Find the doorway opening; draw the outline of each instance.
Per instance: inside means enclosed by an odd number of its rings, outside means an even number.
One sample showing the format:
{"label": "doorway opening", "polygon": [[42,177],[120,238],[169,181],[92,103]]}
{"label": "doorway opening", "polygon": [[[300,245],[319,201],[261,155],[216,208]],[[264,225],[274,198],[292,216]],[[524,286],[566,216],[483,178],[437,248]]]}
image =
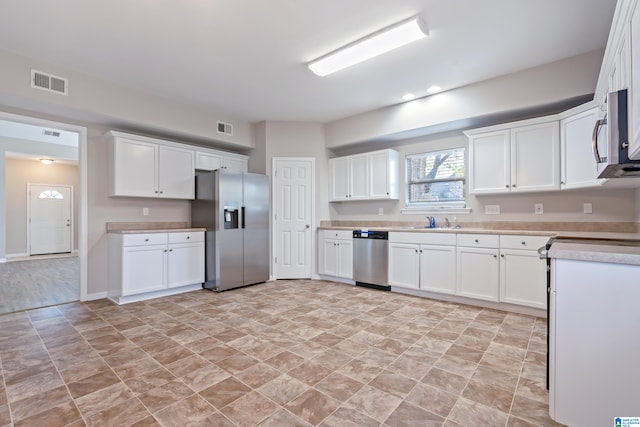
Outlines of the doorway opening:
{"label": "doorway opening", "polygon": [[87,239],[86,212],[86,128],[78,126],[0,112],[0,218],[5,218],[0,224],[0,314],[87,299],[86,244]]}

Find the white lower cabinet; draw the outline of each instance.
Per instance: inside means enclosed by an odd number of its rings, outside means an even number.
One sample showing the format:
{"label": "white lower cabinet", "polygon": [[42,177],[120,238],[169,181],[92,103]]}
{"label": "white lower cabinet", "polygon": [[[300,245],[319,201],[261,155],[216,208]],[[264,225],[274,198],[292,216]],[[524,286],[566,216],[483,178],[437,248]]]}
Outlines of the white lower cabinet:
{"label": "white lower cabinet", "polygon": [[442,293],[455,293],[456,265],[455,234],[434,233],[434,234],[399,232],[401,233],[390,233],[388,278],[390,286],[419,289]]}
{"label": "white lower cabinet", "polygon": [[158,233],[110,234],[109,249],[109,297],[121,303],[144,299],[146,294],[150,297],[161,296],[163,291],[173,290],[188,285],[199,285],[204,282],[204,231],[192,232]]}
{"label": "white lower cabinet", "polygon": [[420,288],[420,261],[419,244],[413,244],[389,242],[388,272],[389,286],[397,286],[411,288]]}
{"label": "white lower cabinet", "polygon": [[536,250],[547,242],[548,237],[534,236],[500,236],[500,301],[529,307],[545,309],[547,293],[546,280],[547,267],[546,260],[541,260]]}
{"label": "white lower cabinet", "polygon": [[353,279],[353,250],[352,231],[340,230],[321,230],[319,233],[318,247],[320,248],[318,270],[319,274],[349,279]]}
{"label": "white lower cabinet", "polygon": [[457,278],[457,294],[462,296],[484,300],[495,301],[499,301],[499,270],[498,249],[469,247],[457,247],[457,254],[458,273]]}

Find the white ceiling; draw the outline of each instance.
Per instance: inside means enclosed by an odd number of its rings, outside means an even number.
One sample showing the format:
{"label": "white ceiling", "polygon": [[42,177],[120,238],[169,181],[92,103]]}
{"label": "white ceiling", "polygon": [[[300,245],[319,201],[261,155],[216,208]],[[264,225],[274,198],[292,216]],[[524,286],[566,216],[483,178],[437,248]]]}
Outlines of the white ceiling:
{"label": "white ceiling", "polygon": [[[0,48],[9,51],[194,106],[224,112],[232,117],[249,121],[274,120],[327,122],[401,102],[401,96],[408,91],[424,97],[428,87],[435,84],[446,90],[573,56],[605,47],[616,0],[120,0],[98,1],[76,0],[18,0],[4,3],[0,15]],[[305,63],[381,28],[418,14],[427,22],[431,36],[392,52],[326,77],[317,77],[306,68]]]}

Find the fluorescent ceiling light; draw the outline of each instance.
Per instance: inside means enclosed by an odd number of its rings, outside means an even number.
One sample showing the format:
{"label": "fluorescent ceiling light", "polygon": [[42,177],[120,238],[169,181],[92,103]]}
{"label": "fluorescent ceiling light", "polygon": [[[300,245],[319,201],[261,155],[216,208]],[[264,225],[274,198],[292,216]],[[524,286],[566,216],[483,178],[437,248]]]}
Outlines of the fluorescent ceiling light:
{"label": "fluorescent ceiling light", "polygon": [[402,96],[402,98],[403,100],[408,101],[415,99],[415,95],[411,93],[408,93]]}
{"label": "fluorescent ceiling light", "polygon": [[429,33],[424,25],[417,16],[409,20],[398,23],[365,37],[320,58],[309,63],[308,66],[312,72],[320,76],[325,76],[335,72],[385,53],[425,37]]}
{"label": "fluorescent ceiling light", "polygon": [[428,87],[427,91],[429,94],[433,94],[438,92],[441,91],[441,87],[436,85],[435,85]]}
{"label": "fluorescent ceiling light", "polygon": [[55,161],[52,159],[43,158],[39,160],[41,163],[46,165],[50,165]]}

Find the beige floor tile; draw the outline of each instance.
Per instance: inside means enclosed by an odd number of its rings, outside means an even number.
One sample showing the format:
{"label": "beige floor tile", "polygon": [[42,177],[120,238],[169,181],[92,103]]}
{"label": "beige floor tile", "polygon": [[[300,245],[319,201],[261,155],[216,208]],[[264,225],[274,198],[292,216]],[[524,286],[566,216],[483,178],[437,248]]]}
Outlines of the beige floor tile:
{"label": "beige floor tile", "polygon": [[224,408],[220,411],[239,427],[251,427],[261,422],[280,409],[278,405],[261,394],[255,391],[252,391]]}
{"label": "beige floor tile", "polygon": [[199,291],[119,306],[108,301],[70,304],[0,317],[0,373],[0,395],[0,424],[39,425],[46,419],[51,427],[70,422],[69,427],[88,425],[132,425],[140,427],[165,425],[295,427],[442,425],[447,427],[556,425],[548,417],[548,393],[544,387],[546,371],[546,323],[544,319],[393,293],[385,293],[336,283],[307,280],[278,281],[222,293]]}
{"label": "beige floor tile", "polygon": [[407,402],[403,402],[393,412],[385,422],[385,425],[392,427],[414,427],[418,421],[420,426],[429,427],[441,427],[445,419],[439,416],[419,407],[413,405]]}
{"label": "beige floor tile", "polygon": [[216,412],[214,408],[205,400],[197,394],[191,396],[170,405],[154,414],[155,418],[159,421],[161,425],[166,427],[175,426],[195,425],[205,420]]}
{"label": "beige floor tile", "polygon": [[344,404],[348,408],[354,409],[380,422],[384,422],[401,403],[402,399],[383,391],[373,387],[365,386]]}
{"label": "beige floor tile", "polygon": [[332,413],[340,406],[341,403],[314,389],[309,389],[285,405],[286,409],[298,417],[313,425],[317,425]]}

